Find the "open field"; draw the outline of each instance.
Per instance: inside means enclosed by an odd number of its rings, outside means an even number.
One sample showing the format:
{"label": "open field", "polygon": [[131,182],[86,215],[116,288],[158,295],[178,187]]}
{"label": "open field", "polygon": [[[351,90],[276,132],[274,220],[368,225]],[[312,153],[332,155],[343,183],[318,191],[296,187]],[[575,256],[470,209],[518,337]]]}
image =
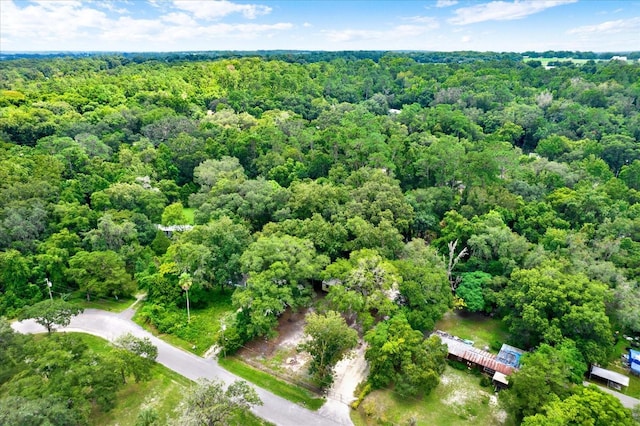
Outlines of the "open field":
{"label": "open field", "polygon": [[[523,60],[524,62],[535,61],[540,61],[544,67],[550,63],[548,62],[571,62],[577,65],[581,65],[589,61],[589,59],[585,59],[563,58],[534,58],[530,57]],[[593,62],[600,62],[604,60],[598,59],[594,59]]]}
{"label": "open field", "polygon": [[503,322],[481,314],[473,314],[456,311],[450,311],[445,314],[441,320],[436,323],[435,328],[441,330],[445,331],[460,338],[474,341],[474,346],[482,349],[489,348],[489,351],[497,353],[503,343],[507,343],[508,337],[508,332]]}
{"label": "open field", "polygon": [[422,399],[400,398],[393,391],[388,389],[374,391],[366,397],[357,410],[352,412],[352,419],[356,426],[381,425],[427,425],[450,426],[475,425],[513,425],[514,423],[501,407],[499,402],[491,387],[484,388],[480,386],[480,378],[465,371],[459,371],[447,365],[439,385],[432,393]]}

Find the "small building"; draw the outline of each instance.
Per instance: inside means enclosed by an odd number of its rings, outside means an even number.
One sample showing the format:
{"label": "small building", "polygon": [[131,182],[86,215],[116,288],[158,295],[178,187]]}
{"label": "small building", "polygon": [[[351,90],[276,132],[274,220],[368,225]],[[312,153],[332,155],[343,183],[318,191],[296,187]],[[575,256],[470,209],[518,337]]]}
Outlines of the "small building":
{"label": "small building", "polygon": [[629,377],[619,373],[596,366],[592,366],[590,371],[589,378],[596,378],[606,382],[608,387],[618,390],[620,390],[624,387],[629,387]]}
{"label": "small building", "polygon": [[615,55],[617,56],[612,56],[611,61],[622,61],[626,62],[628,60],[627,56],[621,56]]}
{"label": "small building", "polygon": [[640,351],[632,349],[630,349],[629,352],[629,365],[631,373],[632,373],[636,375],[640,375]]}
{"label": "small building", "polygon": [[507,388],[509,384],[509,382],[507,376],[500,372],[496,371],[493,376],[492,381],[495,387],[496,391]]}
{"label": "small building", "polygon": [[[440,330],[436,330],[433,334],[437,335],[441,339],[442,343],[447,345],[449,358],[457,361],[466,363],[468,367],[480,368],[492,377],[494,377],[497,371],[506,377],[519,369],[519,355],[517,358],[517,366],[508,364],[502,361],[495,355],[483,350],[474,347],[471,342],[449,334]],[[517,353],[522,354],[522,350],[507,345],[513,352],[517,351]],[[502,375],[497,377],[502,380]],[[509,358],[513,364],[513,360]]]}
{"label": "small building", "polygon": [[333,285],[342,284],[342,281],[336,278],[332,278],[327,280],[323,280],[321,285],[322,291],[327,292],[329,292],[330,289]]}
{"label": "small building", "polygon": [[174,232],[184,232],[193,229],[193,225],[184,224],[180,225],[171,225],[167,226],[159,224],[156,224],[156,228],[159,230],[164,232],[168,238],[172,238],[171,237]]}

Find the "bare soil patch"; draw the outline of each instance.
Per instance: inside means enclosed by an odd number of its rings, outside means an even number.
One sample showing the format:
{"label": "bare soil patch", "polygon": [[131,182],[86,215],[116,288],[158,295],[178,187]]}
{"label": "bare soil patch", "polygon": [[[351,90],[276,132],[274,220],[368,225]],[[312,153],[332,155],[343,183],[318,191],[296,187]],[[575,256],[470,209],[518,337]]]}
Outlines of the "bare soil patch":
{"label": "bare soil patch", "polygon": [[304,335],[305,315],[313,309],[307,308],[295,312],[288,310],[279,318],[277,330],[278,336],[272,339],[257,339],[247,343],[242,349],[238,351],[238,355],[247,363],[281,378],[311,387],[310,378],[307,372],[310,356],[306,353],[297,351],[297,346],[303,341]]}
{"label": "bare soil patch", "polygon": [[[298,345],[304,341],[305,314],[313,311],[313,308],[307,308],[295,312],[288,310],[279,318],[277,331],[279,335],[272,339],[257,339],[246,344],[238,353],[245,362],[275,376],[317,391],[321,391],[314,386],[308,373],[308,368],[311,358],[309,353],[297,351]],[[328,397],[346,404],[354,400],[354,392],[358,384],[368,376],[368,365],[364,357],[366,347],[361,343],[348,356],[337,364],[334,370],[334,382],[331,388],[325,392]]]}

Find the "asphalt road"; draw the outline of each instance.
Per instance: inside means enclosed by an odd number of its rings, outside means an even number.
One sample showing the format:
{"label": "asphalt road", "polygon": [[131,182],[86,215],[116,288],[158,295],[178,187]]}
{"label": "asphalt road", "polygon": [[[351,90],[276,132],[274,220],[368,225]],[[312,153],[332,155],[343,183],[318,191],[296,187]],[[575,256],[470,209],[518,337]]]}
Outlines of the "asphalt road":
{"label": "asphalt road", "polygon": [[[228,384],[236,380],[242,379],[221,368],[214,359],[205,359],[177,348],[155,337],[130,320],[132,311],[128,310],[119,314],[93,309],[86,309],[82,314],[73,318],[69,326],[62,329],[64,331],[77,331],[95,335],[112,341],[123,334],[130,333],[138,337],[148,337],[158,349],[157,361],[172,370],[190,379],[195,380],[201,378],[222,380]],[[255,408],[251,410],[260,417],[279,426],[319,426],[352,425],[349,415],[349,407],[344,404],[330,400],[316,412],[306,409],[258,387],[254,387],[265,405]],[[30,320],[12,323],[12,327],[17,331],[23,333],[41,333],[46,331],[43,327]]]}
{"label": "asphalt road", "polygon": [[616,391],[607,387],[601,386],[586,381],[582,383],[585,386],[594,385],[603,391],[612,395],[618,398],[621,402],[624,407],[631,409],[640,404],[640,400],[626,395]]}

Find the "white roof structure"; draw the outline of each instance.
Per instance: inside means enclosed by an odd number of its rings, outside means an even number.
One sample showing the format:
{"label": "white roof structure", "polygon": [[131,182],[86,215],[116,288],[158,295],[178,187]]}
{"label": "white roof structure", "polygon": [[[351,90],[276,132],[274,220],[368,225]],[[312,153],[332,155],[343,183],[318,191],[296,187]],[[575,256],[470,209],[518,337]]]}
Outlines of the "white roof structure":
{"label": "white roof structure", "polygon": [[610,382],[623,386],[628,387],[629,385],[629,377],[619,373],[596,366],[592,366],[591,373],[590,371],[590,376],[594,376],[605,379]]}
{"label": "white roof structure", "polygon": [[509,384],[508,379],[506,375],[498,371],[497,370],[494,374],[493,379],[494,381],[507,385]]}

